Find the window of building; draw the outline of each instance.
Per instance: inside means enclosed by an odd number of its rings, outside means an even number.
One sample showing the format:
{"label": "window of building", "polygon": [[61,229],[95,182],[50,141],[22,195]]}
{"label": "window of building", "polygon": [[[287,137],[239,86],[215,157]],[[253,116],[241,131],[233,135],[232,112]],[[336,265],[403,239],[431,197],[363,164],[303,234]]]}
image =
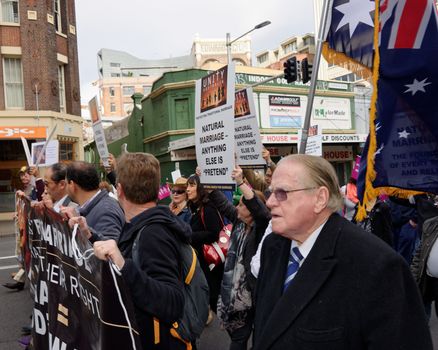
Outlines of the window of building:
{"label": "window of building", "polygon": [[257,59],[259,63],[263,63],[267,61],[268,61],[269,54],[267,53],[264,54],[259,56],[258,55]]}
{"label": "window of building", "polygon": [[3,61],[4,81],[6,108],[24,108],[24,102],[23,79],[22,70],[21,59],[17,58],[4,58]]}
{"label": "window of building", "polygon": [[74,143],[72,142],[59,141],[59,160],[62,161],[74,161],[74,153],[73,151],[74,147]]}
{"label": "window of building", "polygon": [[284,46],[284,53],[288,53],[297,51],[297,44],[294,40],[294,42],[288,44]]}
{"label": "window of building", "polygon": [[314,37],[308,37],[304,38],[303,42],[305,46],[306,46],[314,45],[315,44]]}
{"label": "window of building", "polygon": [[62,26],[61,7],[61,0],[54,0],[54,23],[56,31],[62,33]]}
{"label": "window of building", "polygon": [[1,0],[1,16],[2,22],[13,23],[19,23],[19,17],[18,0]]}
{"label": "window of building", "polygon": [[58,65],[58,78],[59,94],[60,112],[62,113],[66,113],[66,104],[65,85],[65,78],[64,65],[60,65],[59,67]]}
{"label": "window of building", "polygon": [[111,77],[120,77],[120,73],[111,73]]}
{"label": "window of building", "polygon": [[113,87],[109,87],[109,93],[111,97],[114,97],[115,95],[115,88]]}
{"label": "window of building", "polygon": [[110,62],[110,67],[119,67],[122,65],[120,63]]}
{"label": "window of building", "polygon": [[150,86],[145,86],[141,87],[143,88],[143,95],[145,95],[145,96],[149,94],[151,92],[151,88],[153,87]]}
{"label": "window of building", "polygon": [[135,87],[133,86],[124,86],[123,89],[123,95],[126,96],[130,96],[134,94],[135,92]]}
{"label": "window of building", "polygon": [[133,107],[133,103],[124,103],[123,106],[124,107],[124,111],[125,115],[130,115],[132,113]]}
{"label": "window of building", "polygon": [[111,103],[110,106],[110,112],[114,113],[115,111],[116,113],[116,107],[115,103]]}

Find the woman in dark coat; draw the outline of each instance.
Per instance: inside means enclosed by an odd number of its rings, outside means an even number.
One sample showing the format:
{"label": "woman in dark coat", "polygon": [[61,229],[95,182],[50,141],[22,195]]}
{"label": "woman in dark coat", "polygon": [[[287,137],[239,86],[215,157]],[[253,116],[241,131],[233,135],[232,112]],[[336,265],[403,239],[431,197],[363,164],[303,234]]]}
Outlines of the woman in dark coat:
{"label": "woman in dark coat", "polygon": [[271,217],[269,210],[265,205],[264,195],[259,191],[253,191],[243,180],[241,167],[236,167],[232,175],[243,194],[233,214],[227,212],[228,219],[234,219],[230,245],[225,263],[224,273],[218,307],[218,315],[221,320],[222,324],[229,334],[231,339],[230,350],[246,350],[248,341],[252,332],[254,314],[253,297],[256,280],[252,274],[250,265],[252,257],[256,254],[257,248],[262,238]]}
{"label": "woman in dark coat", "polygon": [[[200,264],[205,274],[210,290],[210,308],[216,313],[218,297],[220,289],[223,272],[223,264],[216,266],[211,270],[204,259],[203,250],[203,245],[215,242],[219,239],[219,234],[223,227],[223,221],[218,211],[208,198],[208,194],[201,183],[198,175],[191,175],[187,181],[187,188],[188,206],[192,214],[190,222],[192,230],[192,247],[196,250]],[[211,317],[208,318],[211,322]]]}

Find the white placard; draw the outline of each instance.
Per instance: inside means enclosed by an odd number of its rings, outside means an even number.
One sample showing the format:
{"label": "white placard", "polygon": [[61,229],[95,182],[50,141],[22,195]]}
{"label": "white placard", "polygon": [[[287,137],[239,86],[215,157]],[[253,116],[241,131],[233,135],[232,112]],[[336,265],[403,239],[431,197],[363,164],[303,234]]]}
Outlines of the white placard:
{"label": "white placard", "polygon": [[[318,127],[318,125],[314,125],[309,128],[305,154],[317,156],[322,156],[322,139],[321,128]],[[302,129],[300,129],[298,133],[298,148],[300,147],[302,135]]]}
{"label": "white placard", "polygon": [[206,188],[234,189],[235,184],[231,177],[231,174],[234,167],[234,110],[235,88],[235,76],[234,63],[212,73],[203,78],[196,81],[195,116],[195,130],[196,152],[198,165],[201,169],[201,180]]}
{"label": "white placard", "polygon": [[93,124],[92,128],[94,133],[94,138],[99,155],[102,160],[105,167],[109,167],[109,154],[104,131],[103,126],[101,121],[98,122]]}
{"label": "white placard", "polygon": [[172,181],[174,183],[176,183],[176,180],[181,177],[181,173],[179,169],[176,170],[172,172],[171,171]]}
{"label": "white placard", "polygon": [[92,122],[92,127],[94,134],[94,138],[99,155],[102,160],[104,167],[109,167],[109,154],[107,145],[100,114],[98,107],[97,95],[89,101],[88,105],[91,118]]}
{"label": "white placard", "polygon": [[38,166],[42,167],[51,165],[59,162],[59,144],[58,140],[52,140],[47,143],[47,146],[45,150],[44,149],[45,142],[32,143],[31,153],[32,165],[36,165],[39,157],[41,157]]}
{"label": "white placard", "polygon": [[26,140],[22,135],[21,138],[22,142],[26,157],[28,166],[33,165],[31,154]]}
{"label": "white placard", "polygon": [[249,168],[263,168],[266,163],[262,156],[262,145],[258,123],[257,121],[252,88],[246,88],[235,93],[235,117],[235,139],[236,161],[239,166]]}

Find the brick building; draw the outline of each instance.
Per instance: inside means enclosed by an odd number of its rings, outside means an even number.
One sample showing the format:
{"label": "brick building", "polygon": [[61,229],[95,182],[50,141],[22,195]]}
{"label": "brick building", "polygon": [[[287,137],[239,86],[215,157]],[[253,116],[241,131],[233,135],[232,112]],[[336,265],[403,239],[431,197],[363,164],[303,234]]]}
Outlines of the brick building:
{"label": "brick building", "polygon": [[17,173],[19,168],[27,163],[21,136],[26,139],[30,148],[32,143],[45,140],[52,129],[57,126],[52,139],[59,142],[59,159],[65,161],[83,158],[82,121],[80,114],[80,98],[75,7],[75,0],[31,0],[13,1],[0,0],[0,235],[2,232],[1,219],[9,217],[4,213],[13,210],[13,191],[17,184]]}

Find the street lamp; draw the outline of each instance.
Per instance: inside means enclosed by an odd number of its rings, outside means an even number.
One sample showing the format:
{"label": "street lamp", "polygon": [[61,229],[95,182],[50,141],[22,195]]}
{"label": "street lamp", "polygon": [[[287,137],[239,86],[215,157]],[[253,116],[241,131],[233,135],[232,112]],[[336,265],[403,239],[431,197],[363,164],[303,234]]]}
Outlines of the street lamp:
{"label": "street lamp", "polygon": [[253,28],[235,39],[231,41],[230,38],[230,33],[226,33],[226,38],[227,58],[227,63],[230,63],[231,61],[231,45],[238,40],[243,37],[255,30],[262,28],[272,23],[268,20],[258,24]]}

